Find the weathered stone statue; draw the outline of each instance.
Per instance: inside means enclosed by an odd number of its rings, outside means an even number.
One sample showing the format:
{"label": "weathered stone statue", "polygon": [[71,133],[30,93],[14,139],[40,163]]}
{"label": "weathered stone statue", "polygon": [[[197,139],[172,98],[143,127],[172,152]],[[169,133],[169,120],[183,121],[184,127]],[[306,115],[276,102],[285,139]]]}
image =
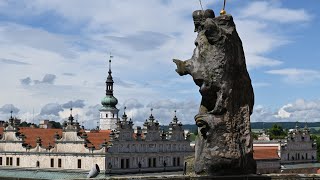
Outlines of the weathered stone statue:
{"label": "weathered stone statue", "polygon": [[195,172],[198,174],[223,175],[244,174],[255,174],[256,170],[256,163],[253,158],[253,152],[250,122],[250,116],[252,113],[254,102],[254,95],[250,77],[246,68],[245,58],[241,40],[238,35],[233,19],[232,15],[223,15],[216,17],[212,10],[198,10],[193,12],[193,17],[195,26],[195,30],[198,34],[195,43],[195,48],[191,59],[184,61],[173,59],[177,66],[176,72],[182,75],[190,74],[193,78],[195,84],[199,86],[202,97],[199,113],[195,117],[196,124],[199,128],[199,135],[196,141],[195,164]]}

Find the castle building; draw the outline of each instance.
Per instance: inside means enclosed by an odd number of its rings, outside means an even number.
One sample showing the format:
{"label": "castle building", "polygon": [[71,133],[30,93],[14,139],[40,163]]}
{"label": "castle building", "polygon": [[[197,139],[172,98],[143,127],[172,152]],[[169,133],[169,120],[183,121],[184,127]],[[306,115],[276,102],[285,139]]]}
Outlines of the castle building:
{"label": "castle building", "polygon": [[315,142],[311,139],[310,135],[310,131],[308,127],[306,126],[302,129],[300,129],[296,124],[296,128],[289,131],[288,137],[287,137],[286,141],[282,142],[281,145],[281,160],[282,164],[286,164],[305,163],[309,163],[316,162],[317,160],[317,146]]}
{"label": "castle building", "polygon": [[128,119],[125,110],[121,119],[117,117],[119,111],[116,107],[118,101],[113,95],[113,81],[111,69],[111,59],[109,62],[109,70],[106,85],[106,95],[101,102],[103,106],[100,110],[100,125],[99,129],[88,131],[82,128],[74,119],[71,107],[69,119],[64,122],[63,129],[26,127],[19,127],[12,115],[9,120],[0,129],[0,166],[25,169],[48,169],[58,171],[67,170],[88,171],[97,164],[101,170],[110,173],[139,172],[151,172],[171,170],[182,170],[184,163],[184,157],[193,153],[189,140],[185,138],[184,130],[181,123],[175,115],[169,126],[169,132],[161,131],[159,123],[151,113],[148,120],[144,121],[143,128],[139,127],[134,128],[132,119]]}
{"label": "castle building", "polygon": [[291,129],[286,139],[276,140],[270,140],[268,136],[264,133],[258,137],[258,141],[254,141],[253,147],[254,151],[254,158],[257,163],[257,172],[262,174],[273,173],[317,173],[317,171],[320,167],[320,165],[317,161],[317,146],[315,141],[311,139],[310,135],[310,131],[307,125],[302,129],[301,129],[296,125],[295,129]]}

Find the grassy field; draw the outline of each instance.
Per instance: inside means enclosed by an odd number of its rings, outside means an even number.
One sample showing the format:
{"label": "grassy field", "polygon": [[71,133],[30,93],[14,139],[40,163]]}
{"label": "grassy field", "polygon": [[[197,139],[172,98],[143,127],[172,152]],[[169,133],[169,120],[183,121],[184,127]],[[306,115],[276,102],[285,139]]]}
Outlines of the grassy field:
{"label": "grassy field", "polygon": [[251,129],[252,132],[257,133],[262,132],[264,130],[262,129]]}

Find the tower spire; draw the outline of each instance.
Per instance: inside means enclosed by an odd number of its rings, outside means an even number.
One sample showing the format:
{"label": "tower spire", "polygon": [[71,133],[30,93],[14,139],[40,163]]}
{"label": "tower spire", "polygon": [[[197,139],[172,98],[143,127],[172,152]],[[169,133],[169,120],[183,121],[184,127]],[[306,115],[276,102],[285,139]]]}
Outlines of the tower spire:
{"label": "tower spire", "polygon": [[108,75],[106,82],[106,95],[113,95],[113,83],[114,83],[112,75],[111,64],[111,60],[113,57],[110,52],[109,66]]}
{"label": "tower spire", "polygon": [[13,112],[11,108],[10,115],[11,113],[10,119],[13,119]]}
{"label": "tower spire", "polygon": [[72,107],[71,105],[70,111],[70,115],[68,119],[71,125],[73,122],[74,118],[72,114],[72,109],[73,111]]}
{"label": "tower spire", "polygon": [[116,106],[118,103],[118,101],[116,97],[114,97],[113,92],[113,87],[114,81],[113,81],[111,65],[112,59],[113,57],[110,52],[108,67],[108,73],[106,81],[105,80],[106,86],[105,97],[102,98],[101,102],[102,106],[99,111],[100,111],[100,123],[99,125],[100,129],[115,129],[117,128],[120,121],[118,117],[118,113],[119,111]]}
{"label": "tower spire", "polygon": [[111,68],[111,60],[113,57],[110,52],[110,56],[108,57],[110,57],[109,62],[109,69],[108,73],[111,74],[112,73]]}

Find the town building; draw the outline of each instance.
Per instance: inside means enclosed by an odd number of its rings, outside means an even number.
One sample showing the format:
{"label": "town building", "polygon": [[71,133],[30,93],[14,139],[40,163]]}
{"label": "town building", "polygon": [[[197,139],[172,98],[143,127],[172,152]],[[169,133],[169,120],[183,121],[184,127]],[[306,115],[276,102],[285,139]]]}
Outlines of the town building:
{"label": "town building", "polygon": [[310,131],[307,125],[302,129],[296,125],[295,129],[291,129],[286,139],[270,140],[268,135],[264,131],[258,138],[258,140],[254,141],[253,147],[254,151],[254,158],[257,162],[257,172],[262,174],[267,173],[316,173],[320,166],[317,162],[317,146],[315,141],[311,139]]}
{"label": "town building", "polygon": [[160,125],[151,112],[149,118],[144,122],[143,127],[133,127],[133,121],[127,117],[125,110],[120,120],[118,116],[119,111],[116,107],[118,101],[113,95],[113,81],[111,69],[111,59],[109,62],[109,70],[106,85],[106,96],[101,100],[102,107],[100,110],[100,125],[98,129],[89,131],[83,129],[73,117],[71,107],[69,119],[63,123],[63,129],[50,128],[49,121],[43,121],[40,126],[42,128],[28,127],[19,127],[11,113],[11,117],[0,129],[0,166],[4,166],[18,168],[24,168],[62,170],[80,170],[89,171],[96,163],[101,169],[107,173],[141,172],[171,171],[182,170],[184,163],[184,157],[193,153],[189,140],[185,138],[183,126],[175,114],[169,126],[169,131],[166,132],[160,129]]}

